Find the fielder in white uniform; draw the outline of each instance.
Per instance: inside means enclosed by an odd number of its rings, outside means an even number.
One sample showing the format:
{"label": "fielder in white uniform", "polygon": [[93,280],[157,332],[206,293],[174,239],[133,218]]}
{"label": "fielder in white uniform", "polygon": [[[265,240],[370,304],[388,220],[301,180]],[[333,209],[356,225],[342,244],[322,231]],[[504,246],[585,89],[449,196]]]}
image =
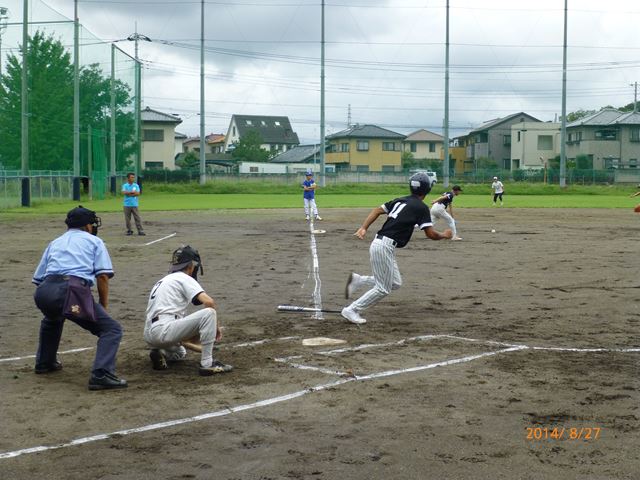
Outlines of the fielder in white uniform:
{"label": "fielder in white uniform", "polygon": [[491,188],[492,188],[494,193],[493,198],[493,204],[495,207],[497,199],[499,198],[501,207],[503,203],[504,186],[502,182],[497,179],[499,178],[494,176],[493,178],[493,182]]}
{"label": "fielder in white uniform", "polygon": [[[156,283],[151,291],[148,303],[144,333],[144,339],[151,348],[150,356],[153,368],[157,370],[164,370],[168,368],[167,361],[182,360],[186,355],[186,349],[179,343],[199,336],[202,347],[199,375],[206,376],[231,371],[233,367],[225,364],[213,358],[213,342],[221,340],[221,333],[217,319],[215,302],[204,290],[197,280],[198,269],[202,272],[202,264],[199,253],[190,246],[183,246],[173,252],[170,273]],[[197,305],[204,305],[205,308],[186,316],[187,307],[190,303]]]}
{"label": "fielder in white uniform", "polygon": [[[462,238],[457,235],[456,223],[453,216],[453,211],[452,204],[455,196],[459,195],[462,191],[461,187],[455,185],[450,192],[446,192],[432,202],[431,215],[435,221],[437,219],[444,219],[452,231],[453,235],[452,240],[462,240]],[[446,211],[448,207],[449,212]]]}
{"label": "fielder in white uniform", "polygon": [[370,246],[370,258],[373,276],[368,276],[352,273],[349,277],[346,287],[345,295],[347,299],[360,287],[366,286],[370,289],[348,306],[343,308],[341,313],[344,318],[355,324],[362,324],[367,321],[361,317],[360,312],[373,305],[389,294],[391,290],[400,288],[402,281],[395,257],[395,249],[404,247],[409,241],[416,225],[432,240],[450,239],[452,235],[451,229],[440,233],[433,228],[429,209],[423,200],[431,188],[431,180],[425,173],[417,173],[411,177],[409,182],[411,195],[394,199],[372,210],[361,227],[353,234],[360,239],[364,239],[368,229],[380,215],[386,214],[388,218],[376,235]]}

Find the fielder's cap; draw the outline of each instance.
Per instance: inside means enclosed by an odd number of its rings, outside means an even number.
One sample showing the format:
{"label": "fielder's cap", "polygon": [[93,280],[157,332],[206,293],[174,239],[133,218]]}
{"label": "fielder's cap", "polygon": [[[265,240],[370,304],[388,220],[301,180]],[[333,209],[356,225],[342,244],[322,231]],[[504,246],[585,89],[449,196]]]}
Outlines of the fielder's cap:
{"label": "fielder's cap", "polygon": [[171,273],[179,271],[183,269],[187,266],[193,261],[198,262],[196,263],[201,264],[201,259],[199,254],[197,250],[188,245],[182,246],[174,251],[172,255],[171,265],[169,271]]}
{"label": "fielder's cap", "polygon": [[305,173],[306,176],[312,176],[313,174],[313,170],[311,169],[307,169]]}
{"label": "fielder's cap", "polygon": [[65,220],[66,225],[70,228],[79,228],[89,224],[100,224],[100,218],[96,216],[96,212],[90,210],[79,205],[79,206],[69,211]]}
{"label": "fielder's cap", "polygon": [[494,176],[493,179],[494,180],[498,180],[498,177]]}
{"label": "fielder's cap", "polygon": [[457,191],[458,191],[462,192],[463,190],[460,186],[456,185],[455,184],[452,188],[452,190]]}

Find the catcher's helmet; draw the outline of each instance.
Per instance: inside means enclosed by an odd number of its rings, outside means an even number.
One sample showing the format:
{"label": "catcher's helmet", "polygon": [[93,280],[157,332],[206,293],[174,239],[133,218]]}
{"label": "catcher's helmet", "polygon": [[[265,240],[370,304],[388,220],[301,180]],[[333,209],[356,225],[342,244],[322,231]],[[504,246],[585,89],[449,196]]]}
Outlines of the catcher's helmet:
{"label": "catcher's helmet", "polygon": [[198,268],[202,274],[203,270],[201,258],[197,250],[188,245],[182,246],[174,251],[172,255],[171,265],[169,271],[171,273],[182,270],[186,267],[193,261],[197,264],[194,270],[197,277]]}
{"label": "catcher's helmet", "polygon": [[410,190],[412,194],[419,195],[426,195],[430,192],[431,188],[431,180],[427,174],[419,172],[412,175],[409,181]]}

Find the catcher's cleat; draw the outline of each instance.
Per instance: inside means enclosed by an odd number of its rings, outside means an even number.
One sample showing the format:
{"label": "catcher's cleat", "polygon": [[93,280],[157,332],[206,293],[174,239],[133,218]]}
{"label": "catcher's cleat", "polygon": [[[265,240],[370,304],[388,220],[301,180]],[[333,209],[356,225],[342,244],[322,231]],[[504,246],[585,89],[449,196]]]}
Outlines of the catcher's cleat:
{"label": "catcher's cleat", "polygon": [[210,376],[221,373],[226,373],[232,371],[233,369],[232,365],[227,365],[219,361],[214,359],[212,365],[209,367],[204,367],[200,366],[199,371],[199,375],[204,376]]}
{"label": "catcher's cleat", "polygon": [[149,354],[152,364],[152,368],[155,370],[164,370],[168,369],[167,361],[165,357],[161,351],[157,349],[152,349]]}

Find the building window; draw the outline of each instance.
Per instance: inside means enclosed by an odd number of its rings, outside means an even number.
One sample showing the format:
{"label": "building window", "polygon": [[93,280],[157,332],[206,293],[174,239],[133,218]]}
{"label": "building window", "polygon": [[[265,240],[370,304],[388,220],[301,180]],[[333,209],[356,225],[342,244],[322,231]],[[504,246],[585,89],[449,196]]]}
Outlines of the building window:
{"label": "building window", "polygon": [[143,141],[156,142],[160,142],[164,141],[164,130],[160,129],[143,129]]}
{"label": "building window", "polygon": [[417,146],[416,142],[410,142],[410,152],[415,153],[417,152]]}
{"label": "building window", "polygon": [[[503,135],[503,145],[506,146],[510,146],[511,144],[511,135]],[[518,134],[520,133],[519,131]]]}
{"label": "building window", "polygon": [[262,126],[266,126],[267,125],[265,121],[263,120],[262,119],[261,124]]}
{"label": "building window", "polygon": [[595,139],[598,140],[616,140],[617,136],[617,134],[616,130],[608,129],[604,129],[600,130],[596,130],[595,135]]}
{"label": "building window", "polygon": [[435,142],[429,142],[429,151],[430,153],[434,153],[436,150],[436,146]]}
{"label": "building window", "polygon": [[259,173],[259,168],[256,166],[250,166],[249,169],[249,173]]}
{"label": "building window", "polygon": [[359,172],[369,172],[369,166],[367,165],[356,165],[356,171]]}
{"label": "building window", "polygon": [[246,120],[246,125],[251,126],[252,126],[252,120]]}
{"label": "building window", "polygon": [[630,141],[633,142],[640,142],[640,128],[635,128],[630,130]]}
{"label": "building window", "polygon": [[396,146],[395,142],[383,142],[382,145],[382,150],[385,151],[395,151],[395,148]]}
{"label": "building window", "polygon": [[162,169],[165,167],[164,166],[163,162],[152,161],[149,161],[145,162],[145,169]]}
{"label": "building window", "polygon": [[341,143],[340,148],[341,152],[349,152],[349,143]]}
{"label": "building window", "polygon": [[538,138],[537,145],[537,149],[540,150],[553,150],[553,139],[551,135],[539,135]]}
{"label": "building window", "polygon": [[234,125],[233,127],[232,131],[233,129],[232,136],[235,137],[236,135],[236,128]]}
{"label": "building window", "polygon": [[519,130],[517,133],[517,142],[520,142],[521,140],[521,133]]}
{"label": "building window", "polygon": [[336,153],[338,150],[338,145],[336,144],[330,144],[328,147],[328,152],[331,153]]}
{"label": "building window", "polygon": [[[511,159],[503,159],[503,169],[507,170],[511,170]],[[514,158],[514,162],[517,161],[519,162],[519,160],[515,160]]]}
{"label": "building window", "polygon": [[282,124],[278,121],[276,121],[274,122],[275,126],[279,126]]}
{"label": "building window", "polygon": [[382,165],[382,170],[380,170],[384,173],[394,173],[395,171],[395,166],[393,165]]}
{"label": "building window", "polygon": [[357,143],[357,151],[368,151],[369,149],[369,143],[368,141],[358,140]]}
{"label": "building window", "polygon": [[634,168],[634,169],[638,167],[638,160],[636,159],[629,159],[629,168]]}

